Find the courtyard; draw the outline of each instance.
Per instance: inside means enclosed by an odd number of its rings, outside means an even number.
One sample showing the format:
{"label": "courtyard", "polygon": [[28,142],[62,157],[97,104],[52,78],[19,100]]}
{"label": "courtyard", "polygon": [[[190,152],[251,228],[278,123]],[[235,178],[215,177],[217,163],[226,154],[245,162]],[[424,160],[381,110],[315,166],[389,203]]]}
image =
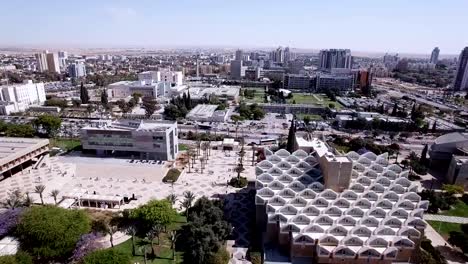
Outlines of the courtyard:
{"label": "courtyard", "polygon": [[[52,190],[59,190],[58,201],[62,201],[62,196],[72,197],[77,196],[91,196],[114,197],[118,199],[125,197],[135,197],[130,202],[122,205],[120,209],[134,208],[152,199],[163,199],[172,194],[177,195],[178,201],[182,201],[184,192],[191,191],[197,198],[204,196],[211,198],[216,198],[229,193],[236,192],[236,188],[227,185],[228,180],[237,175],[234,170],[238,157],[235,151],[225,152],[218,150],[211,150],[203,170],[200,165],[200,161],[196,160],[189,172],[188,168],[183,169],[179,179],[174,183],[163,183],[162,179],[169,169],[173,167],[174,162],[168,161],[157,164],[143,162],[126,159],[91,157],[83,157],[78,152],[74,152],[69,155],[54,157],[47,157],[38,168],[28,168],[2,181],[0,187],[0,199],[7,199],[8,193],[18,189],[29,195],[35,203],[40,203],[40,195],[34,192],[35,186],[44,185],[43,198],[45,204],[53,204],[54,200],[51,194]],[[241,175],[253,180],[254,170],[250,160],[251,152],[247,151],[244,164],[245,170]],[[71,199],[64,199],[59,206],[68,207],[77,204]],[[175,207],[180,211],[179,202],[176,202]]]}

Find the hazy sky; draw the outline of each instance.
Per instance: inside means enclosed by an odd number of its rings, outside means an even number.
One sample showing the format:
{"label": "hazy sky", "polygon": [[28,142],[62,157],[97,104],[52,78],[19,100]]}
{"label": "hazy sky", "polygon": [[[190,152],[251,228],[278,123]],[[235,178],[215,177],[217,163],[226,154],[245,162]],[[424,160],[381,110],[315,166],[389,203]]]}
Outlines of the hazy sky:
{"label": "hazy sky", "polygon": [[324,48],[349,48],[356,51],[368,51],[412,53],[430,53],[434,46],[439,46],[442,54],[458,54],[464,46],[468,46],[468,0],[289,0],[285,1],[269,0],[132,0],[77,0],[73,1],[35,0],[0,0],[1,13],[0,18],[0,45],[36,45],[104,47],[129,46],[161,47],[178,46],[272,47],[280,45],[301,48],[319,49]]}

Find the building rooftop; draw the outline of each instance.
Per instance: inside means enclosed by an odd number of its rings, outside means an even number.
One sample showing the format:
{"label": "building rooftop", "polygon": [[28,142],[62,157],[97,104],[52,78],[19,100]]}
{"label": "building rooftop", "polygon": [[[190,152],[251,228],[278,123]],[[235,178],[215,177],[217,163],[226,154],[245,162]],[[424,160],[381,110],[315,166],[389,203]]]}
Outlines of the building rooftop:
{"label": "building rooftop", "polygon": [[212,117],[216,110],[218,106],[216,105],[202,104],[198,104],[197,106],[188,113],[187,118],[208,118]]}
{"label": "building rooftop", "polygon": [[[301,149],[291,153],[283,149],[273,152],[265,150],[266,159],[258,163],[256,169],[256,205],[265,205],[268,223],[275,224],[279,223],[279,232],[291,232],[293,243],[309,242],[317,245],[318,255],[329,256],[343,249],[347,251],[346,255],[354,256],[358,254],[372,254],[379,258],[392,253],[396,256],[399,248],[416,248],[415,244],[411,238],[419,238],[427,224],[423,219],[423,213],[428,207],[428,201],[422,201],[417,192],[419,187],[408,179],[409,172],[394,164],[389,164],[386,153],[378,156],[371,152],[360,155],[355,152],[350,152],[346,156],[352,163],[352,173],[350,187],[339,193],[324,187],[322,170],[316,157],[308,154]],[[316,138],[306,144],[319,144]],[[324,148],[318,147],[317,152],[324,152]]]}
{"label": "building rooftop", "polygon": [[164,131],[168,129],[172,129],[176,124],[176,122],[168,121],[161,121],[139,120],[140,121],[134,120],[118,120],[114,121],[110,120],[101,120],[94,122],[90,125],[82,128],[84,130],[101,130],[124,131]]}
{"label": "building rooftop", "polygon": [[8,162],[24,155],[38,148],[45,146],[49,144],[49,139],[23,138],[18,138],[0,137],[0,166]]}
{"label": "building rooftop", "polygon": [[468,141],[468,136],[462,133],[456,132],[452,133],[449,133],[441,136],[437,138],[434,142],[436,144],[442,144],[459,142]]}

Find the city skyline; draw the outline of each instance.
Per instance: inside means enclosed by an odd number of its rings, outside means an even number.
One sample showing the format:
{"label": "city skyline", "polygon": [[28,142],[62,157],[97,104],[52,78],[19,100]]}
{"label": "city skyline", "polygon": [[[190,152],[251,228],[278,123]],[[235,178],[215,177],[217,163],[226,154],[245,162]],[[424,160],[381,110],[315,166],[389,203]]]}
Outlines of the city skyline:
{"label": "city skyline", "polygon": [[53,1],[30,2],[26,5],[22,2],[4,2],[5,10],[9,10],[0,19],[0,23],[10,26],[2,29],[3,35],[0,46],[69,47],[101,47],[105,48],[126,47],[216,47],[245,48],[287,46],[302,49],[348,48],[354,51],[371,52],[391,52],[421,54],[429,54],[436,45],[441,51],[441,56],[458,54],[468,44],[468,37],[463,35],[464,10],[468,9],[468,1],[452,1],[448,3],[440,3],[436,1],[394,1],[386,3],[377,3],[367,0],[348,2],[337,1],[317,2],[299,1],[292,5],[285,5],[278,1],[261,1],[251,2],[241,1],[222,3],[210,0],[204,1],[176,3],[157,1],[139,1],[135,3],[124,1],[106,1],[92,2],[87,0],[66,5],[58,5]]}

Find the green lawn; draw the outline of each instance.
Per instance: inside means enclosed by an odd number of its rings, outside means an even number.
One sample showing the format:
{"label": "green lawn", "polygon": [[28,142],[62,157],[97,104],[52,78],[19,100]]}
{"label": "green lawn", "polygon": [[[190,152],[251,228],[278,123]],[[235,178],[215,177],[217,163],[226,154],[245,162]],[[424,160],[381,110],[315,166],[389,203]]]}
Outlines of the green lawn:
{"label": "green lawn", "polygon": [[66,151],[68,151],[77,148],[81,146],[81,144],[80,140],[76,139],[50,139],[50,147],[58,147]]}
{"label": "green lawn", "polygon": [[457,231],[461,232],[461,225],[456,223],[451,223],[435,221],[427,221],[437,232],[447,240],[449,236],[449,233],[453,231]]}
{"label": "green lawn", "polygon": [[468,205],[466,204],[462,201],[458,200],[456,204],[451,209],[446,211],[443,211],[439,214],[444,215],[453,216],[464,217],[468,217]]}
{"label": "green lawn", "polygon": [[333,104],[335,107],[335,109],[339,109],[343,106],[337,102],[334,102],[329,99],[326,95],[320,94],[312,94],[298,93],[294,93],[292,98],[287,100],[288,103],[293,103],[294,100],[296,104],[310,104],[322,106],[327,107],[330,105],[328,104]]}
{"label": "green lawn", "polygon": [[242,100],[248,103],[264,103],[265,88],[250,88],[246,87],[248,88],[241,88],[244,90],[255,90],[255,94],[253,98],[248,98],[244,96]]}
{"label": "green lawn", "polygon": [[186,223],[186,218],[180,214],[177,221],[169,226],[168,227],[168,233],[164,233],[160,234],[161,242],[158,246],[156,238],[154,242],[155,253],[157,257],[153,258],[150,257],[151,253],[150,245],[147,240],[139,237],[135,237],[136,252],[136,256],[132,256],[132,243],[131,239],[128,240],[114,247],[114,251],[115,250],[122,252],[132,257],[131,263],[139,262],[140,263],[144,263],[144,258],[143,249],[146,244],[147,246],[147,251],[148,263],[153,264],[162,264],[183,263],[183,252],[176,252],[174,261],[172,257],[171,243],[168,235],[169,231],[179,229],[182,225]]}
{"label": "green lawn", "polygon": [[178,144],[178,147],[179,151],[184,151],[188,150],[188,145],[184,144]]}
{"label": "green lawn", "polygon": [[298,113],[300,114],[296,114],[297,119],[302,121],[303,119],[304,121],[304,117],[307,116],[309,117],[311,121],[320,121],[324,119],[319,115],[309,114]]}

